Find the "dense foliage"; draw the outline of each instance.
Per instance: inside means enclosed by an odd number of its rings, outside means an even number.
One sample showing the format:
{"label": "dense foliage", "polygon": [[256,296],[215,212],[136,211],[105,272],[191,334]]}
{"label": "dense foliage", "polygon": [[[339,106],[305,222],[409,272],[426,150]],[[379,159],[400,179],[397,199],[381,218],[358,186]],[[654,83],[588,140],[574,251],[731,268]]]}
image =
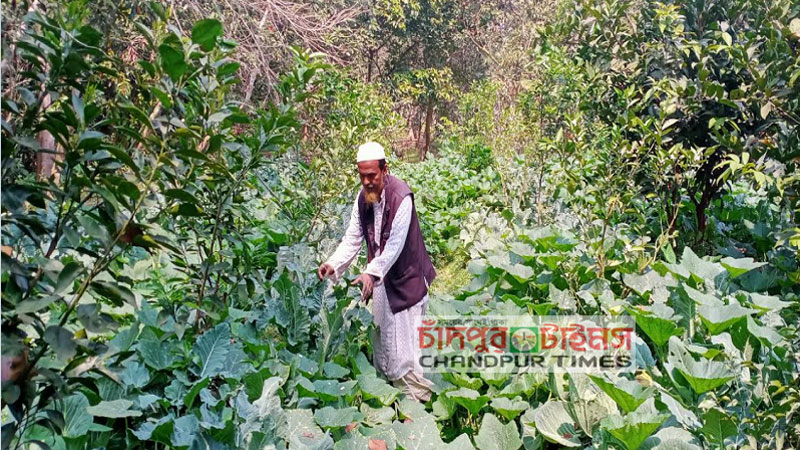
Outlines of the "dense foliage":
{"label": "dense foliage", "polygon": [[[130,14],[106,16],[78,1],[30,12],[14,41],[2,44],[14,77],[2,97],[2,353],[16,368],[3,386],[2,448],[337,448],[467,448],[494,449],[586,447],[625,449],[792,448],[800,446],[800,266],[797,193],[800,110],[800,7],[795,2],[567,0],[545,25],[534,11],[505,21],[510,4],[433,1],[382,2],[359,18],[356,40],[368,43],[368,77],[325,62],[325,56],[290,46],[269,94],[251,102],[239,89],[239,54],[253,51],[226,38],[227,24],[209,17],[190,23],[158,2],[133,2]],[[373,369],[369,335],[375,331],[370,311],[348,282],[363,260],[337,284],[319,282],[314,269],[332,251],[346,224],[357,188],[354,149],[363,141],[402,142],[408,132],[420,151],[390,158],[389,169],[413,187],[425,241],[440,273],[428,308],[432,315],[629,314],[637,321],[636,374],[513,373],[431,374],[435,395],[426,405],[409,400]],[[120,34],[142,44],[132,53],[117,54]],[[480,45],[494,31],[511,47]],[[492,72],[514,66],[525,79]],[[468,38],[475,52],[461,52]]]}

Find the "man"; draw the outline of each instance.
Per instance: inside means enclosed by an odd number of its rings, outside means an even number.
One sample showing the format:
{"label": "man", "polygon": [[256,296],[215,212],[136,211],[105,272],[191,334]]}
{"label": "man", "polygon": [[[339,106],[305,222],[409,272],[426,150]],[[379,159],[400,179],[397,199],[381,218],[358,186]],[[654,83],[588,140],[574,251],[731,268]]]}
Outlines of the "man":
{"label": "man", "polygon": [[374,297],[372,311],[378,330],[372,336],[375,366],[380,371],[409,397],[424,403],[430,399],[432,382],[424,378],[419,361],[420,352],[414,327],[416,319],[424,314],[428,299],[428,288],[436,274],[424,244],[418,221],[411,190],[403,181],[388,174],[384,149],[379,143],[370,142],[358,147],[357,164],[362,187],[354,203],[349,224],[343,239],[331,257],[318,268],[319,279],[329,277],[338,278],[350,265],[360,250],[362,239],[367,241],[368,266],[352,283],[361,285],[363,300]]}

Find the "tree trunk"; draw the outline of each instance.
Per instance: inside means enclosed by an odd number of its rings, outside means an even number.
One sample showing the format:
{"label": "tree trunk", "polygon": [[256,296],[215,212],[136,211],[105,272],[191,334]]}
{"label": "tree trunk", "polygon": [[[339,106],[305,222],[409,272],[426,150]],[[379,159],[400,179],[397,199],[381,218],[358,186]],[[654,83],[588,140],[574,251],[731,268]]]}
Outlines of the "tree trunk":
{"label": "tree trunk", "polygon": [[697,203],[695,211],[699,234],[704,235],[707,225],[707,218],[706,211],[710,203],[712,195],[711,189],[706,189],[702,194],[700,202]]}
{"label": "tree trunk", "polygon": [[717,181],[721,170],[717,167],[722,158],[723,154],[719,149],[711,155],[710,155],[705,163],[698,170],[695,178],[701,182],[701,197],[698,202],[693,194],[691,197],[695,204],[695,213],[699,233],[703,235],[706,229],[707,223],[707,216],[706,212],[712,200],[720,190],[721,186]]}
{"label": "tree trunk", "polygon": [[369,51],[368,49],[368,64],[367,81],[368,83],[372,81],[372,72],[373,66],[374,50],[370,49]]}
{"label": "tree trunk", "polygon": [[425,123],[425,131],[424,135],[425,141],[422,153],[421,154],[421,160],[424,160],[426,155],[430,148],[431,140],[431,128],[433,120],[433,116],[434,108],[433,102],[429,102],[427,106],[426,112]]}
{"label": "tree trunk", "polygon": [[256,72],[252,71],[249,78],[247,87],[245,92],[244,103],[249,103],[252,93],[254,89],[254,85],[256,80]]}
{"label": "tree trunk", "polygon": [[[56,166],[55,161],[63,159],[63,152],[56,153],[56,146],[54,137],[48,131],[44,130],[37,134],[37,140],[41,149],[35,156],[36,177],[40,180],[47,180],[50,176],[55,175],[55,181],[57,184],[59,176],[58,171],[55,171]],[[48,93],[44,98],[41,105],[41,111],[44,112],[51,105],[52,101],[51,97]]]}

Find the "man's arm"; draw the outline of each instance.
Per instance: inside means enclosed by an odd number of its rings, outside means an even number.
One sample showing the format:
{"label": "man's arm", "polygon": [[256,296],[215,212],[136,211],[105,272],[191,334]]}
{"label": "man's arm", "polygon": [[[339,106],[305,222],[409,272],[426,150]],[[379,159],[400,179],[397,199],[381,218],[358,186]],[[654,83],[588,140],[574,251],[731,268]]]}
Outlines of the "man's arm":
{"label": "man's arm", "polygon": [[381,281],[396,261],[404,247],[410,224],[412,213],[412,200],[411,195],[407,195],[402,201],[395,215],[392,223],[389,237],[380,255],[374,258],[367,266],[364,272],[373,276],[376,282]]}
{"label": "man's arm", "polygon": [[334,275],[334,279],[338,279],[354,260],[361,248],[363,238],[358,211],[358,194],[351,210],[351,215],[348,227],[342,240],[333,254],[328,259],[325,263],[331,265],[335,271]]}

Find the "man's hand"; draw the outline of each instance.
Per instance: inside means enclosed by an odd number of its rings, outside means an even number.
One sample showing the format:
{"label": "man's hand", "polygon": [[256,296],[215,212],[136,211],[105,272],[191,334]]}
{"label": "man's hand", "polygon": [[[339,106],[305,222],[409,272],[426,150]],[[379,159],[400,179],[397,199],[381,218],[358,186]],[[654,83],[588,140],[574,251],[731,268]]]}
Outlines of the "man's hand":
{"label": "man's hand", "polygon": [[334,267],[330,264],[328,263],[324,263],[318,267],[318,276],[320,280],[322,280],[326,278],[334,275],[335,271]]}
{"label": "man's hand", "polygon": [[369,300],[372,295],[374,283],[374,279],[372,275],[364,273],[361,273],[350,285],[362,284],[362,299],[368,303]]}

